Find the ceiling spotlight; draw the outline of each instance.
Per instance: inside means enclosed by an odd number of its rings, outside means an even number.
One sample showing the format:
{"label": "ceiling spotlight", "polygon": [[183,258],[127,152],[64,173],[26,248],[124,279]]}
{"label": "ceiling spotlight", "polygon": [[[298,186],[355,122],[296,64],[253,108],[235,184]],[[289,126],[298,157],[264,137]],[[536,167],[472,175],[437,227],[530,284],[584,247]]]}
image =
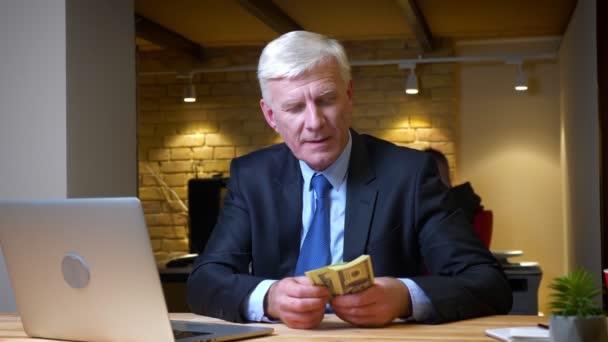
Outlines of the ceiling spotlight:
{"label": "ceiling spotlight", "polygon": [[528,79],[527,74],[523,71],[522,64],[518,64],[516,77],[515,80],[515,84],[514,89],[517,91],[524,91],[528,90]]}
{"label": "ceiling spotlight", "polygon": [[410,72],[407,78],[406,85],[405,93],[408,94],[418,94],[419,90],[418,87],[418,83],[417,76],[415,72],[415,69],[416,65],[414,62],[413,64],[401,65],[400,64],[400,68],[406,68],[410,69]]}
{"label": "ceiling spotlight", "polygon": [[184,94],[183,101],[189,103],[196,102],[196,92],[195,85],[191,83],[191,80],[190,83],[186,84],[184,87]]}
{"label": "ceiling spotlight", "polygon": [[405,92],[408,94],[418,94],[419,91],[418,86],[418,82],[416,74],[414,69],[411,69],[410,73],[408,76],[406,83],[406,88]]}

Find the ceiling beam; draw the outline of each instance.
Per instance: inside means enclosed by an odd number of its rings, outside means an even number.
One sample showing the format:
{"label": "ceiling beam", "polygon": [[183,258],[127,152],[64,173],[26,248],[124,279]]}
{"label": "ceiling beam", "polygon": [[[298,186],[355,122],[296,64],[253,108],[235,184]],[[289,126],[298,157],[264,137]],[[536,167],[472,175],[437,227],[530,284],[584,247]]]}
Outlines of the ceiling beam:
{"label": "ceiling beam", "polygon": [[252,14],[277,33],[282,34],[292,31],[303,30],[303,28],[298,24],[288,15],[283,11],[271,0],[238,0],[239,4],[251,14]]}
{"label": "ceiling beam", "polygon": [[154,44],[162,47],[181,51],[199,60],[202,58],[203,48],[202,46],[186,38],[179,34],[169,30],[166,28],[138,14],[135,14],[136,31],[136,35]]}
{"label": "ceiling beam", "polygon": [[433,50],[434,46],[433,38],[426,22],[422,14],[417,5],[415,0],[395,0],[404,13],[408,26],[413,33],[421,48],[422,52],[429,52]]}

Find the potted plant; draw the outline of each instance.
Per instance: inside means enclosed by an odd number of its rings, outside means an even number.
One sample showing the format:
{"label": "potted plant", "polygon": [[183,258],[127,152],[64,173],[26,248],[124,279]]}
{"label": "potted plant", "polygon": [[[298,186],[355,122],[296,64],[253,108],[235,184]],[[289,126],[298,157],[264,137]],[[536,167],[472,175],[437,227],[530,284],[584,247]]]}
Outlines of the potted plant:
{"label": "potted plant", "polygon": [[596,297],[601,294],[601,287],[597,286],[593,278],[589,272],[580,269],[572,272],[562,277],[555,278],[549,286],[555,292],[550,295],[554,299],[549,305],[552,312],[550,323],[550,337],[552,342],[608,342],[606,318],[596,301]]}

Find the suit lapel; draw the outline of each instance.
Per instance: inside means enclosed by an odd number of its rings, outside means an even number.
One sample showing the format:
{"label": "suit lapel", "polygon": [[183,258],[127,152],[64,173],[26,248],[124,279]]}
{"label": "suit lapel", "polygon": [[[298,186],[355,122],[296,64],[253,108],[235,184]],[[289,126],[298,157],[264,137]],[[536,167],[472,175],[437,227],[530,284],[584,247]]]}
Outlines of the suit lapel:
{"label": "suit lapel", "polygon": [[276,181],[278,196],[278,203],[276,203],[276,207],[279,219],[277,223],[277,228],[279,237],[278,242],[279,257],[276,262],[280,264],[281,274],[293,274],[299,253],[299,246],[302,227],[302,178],[300,168],[297,160],[286,147],[287,151],[284,166],[277,176]]}
{"label": "suit lapel", "polygon": [[352,142],[352,149],[348,172],[348,182],[345,219],[344,242],[344,261],[349,261],[354,259],[364,253],[369,234],[371,219],[374,211],[377,194],[378,191],[374,173],[370,166],[368,151],[361,137],[355,132],[351,130]]}

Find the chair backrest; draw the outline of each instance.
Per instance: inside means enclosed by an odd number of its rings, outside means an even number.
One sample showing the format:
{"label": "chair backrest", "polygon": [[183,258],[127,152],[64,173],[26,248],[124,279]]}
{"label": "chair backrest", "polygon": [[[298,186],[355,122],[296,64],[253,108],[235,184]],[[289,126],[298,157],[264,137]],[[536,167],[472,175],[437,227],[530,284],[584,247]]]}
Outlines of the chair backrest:
{"label": "chair backrest", "polygon": [[477,213],[473,219],[472,224],[473,227],[485,245],[489,248],[491,242],[493,226],[493,214],[491,210],[482,210]]}

